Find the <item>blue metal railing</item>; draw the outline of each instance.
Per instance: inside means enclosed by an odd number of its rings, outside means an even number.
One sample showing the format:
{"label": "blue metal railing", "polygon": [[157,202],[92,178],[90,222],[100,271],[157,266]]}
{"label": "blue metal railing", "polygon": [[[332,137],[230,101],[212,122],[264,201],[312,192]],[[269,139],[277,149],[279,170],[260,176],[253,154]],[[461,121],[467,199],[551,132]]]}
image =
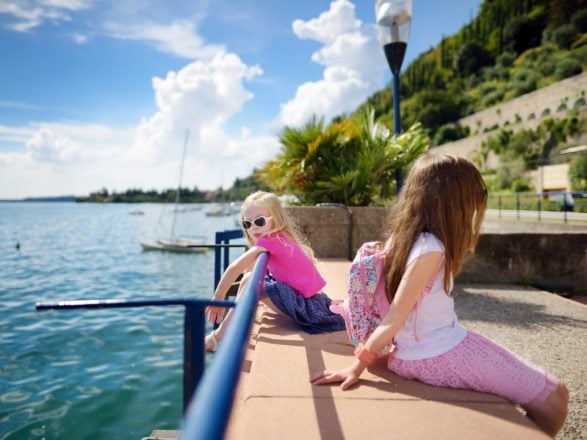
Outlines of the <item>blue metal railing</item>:
{"label": "blue metal railing", "polygon": [[240,297],[229,326],[215,356],[214,363],[206,372],[189,406],[183,422],[183,438],[193,440],[210,440],[223,438],[230,417],[231,409],[245,354],[252,324],[255,315],[258,299],[266,271],[268,256],[264,253],[258,257],[248,282]]}
{"label": "blue metal railing", "polygon": [[[204,342],[205,328],[205,308],[211,305],[226,307],[235,307],[236,303],[232,301],[223,301],[199,299],[179,299],[135,300],[131,301],[116,299],[108,300],[82,300],[36,303],[36,310],[69,309],[120,308],[154,306],[176,306],[180,305],[185,307],[184,322],[184,368],[183,391],[183,409],[185,413],[204,373],[205,361],[205,346]],[[250,314],[249,319],[243,318],[236,318],[247,312],[235,313],[235,323],[228,328],[237,327],[233,332],[238,332],[238,338],[248,338],[253,317],[256,309],[257,292],[247,293],[260,283],[264,278],[266,267],[266,256],[262,255],[258,260],[249,283],[242,296],[248,299],[243,301]],[[245,244],[230,244],[231,239],[243,237],[242,231],[238,230],[216,232],[214,247],[215,251],[215,278],[214,285],[216,286],[223,271],[229,265],[229,248],[234,247],[247,248]],[[234,374],[227,371],[227,365],[221,366],[222,362],[230,366],[238,375],[240,371],[243,358],[237,349],[231,359],[229,353],[223,356],[229,356],[228,360],[216,363],[209,369]],[[227,333],[226,345],[232,346],[232,337]],[[226,418],[225,426],[230,415],[230,407],[222,417]],[[227,392],[234,394],[234,389]]]}
{"label": "blue metal railing", "polygon": [[132,301],[112,299],[113,300],[84,300],[38,303],[36,305],[36,310],[66,309],[126,308],[132,308],[150,306],[175,306],[180,305],[185,307],[184,322],[184,375],[183,398],[183,408],[185,412],[195,390],[204,372],[205,358],[204,336],[205,332],[205,317],[204,312],[206,307],[213,305],[224,307],[234,307],[235,303],[231,301],[215,301],[199,299],[172,299],[150,300],[136,300]]}

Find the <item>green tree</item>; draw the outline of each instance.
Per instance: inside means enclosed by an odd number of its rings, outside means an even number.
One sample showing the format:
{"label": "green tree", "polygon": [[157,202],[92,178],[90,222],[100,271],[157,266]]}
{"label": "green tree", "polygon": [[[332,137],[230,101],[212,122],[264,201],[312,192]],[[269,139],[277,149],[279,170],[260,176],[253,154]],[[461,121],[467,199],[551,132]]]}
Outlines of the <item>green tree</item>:
{"label": "green tree", "polygon": [[522,53],[526,50],[540,45],[543,31],[546,26],[546,18],[545,8],[535,10],[537,12],[529,15],[519,15],[511,19],[507,24],[504,30],[505,49],[513,51],[518,54]]}
{"label": "green tree", "polygon": [[425,89],[413,95],[410,99],[406,100],[403,109],[402,118],[409,124],[420,123],[427,128],[433,133],[441,126],[459,119],[464,107],[466,107],[466,101],[462,94],[455,90]]}
{"label": "green tree", "polygon": [[455,68],[461,77],[465,77],[479,72],[483,67],[492,65],[494,64],[494,60],[490,53],[477,43],[470,43],[463,46],[459,52],[455,61]]}

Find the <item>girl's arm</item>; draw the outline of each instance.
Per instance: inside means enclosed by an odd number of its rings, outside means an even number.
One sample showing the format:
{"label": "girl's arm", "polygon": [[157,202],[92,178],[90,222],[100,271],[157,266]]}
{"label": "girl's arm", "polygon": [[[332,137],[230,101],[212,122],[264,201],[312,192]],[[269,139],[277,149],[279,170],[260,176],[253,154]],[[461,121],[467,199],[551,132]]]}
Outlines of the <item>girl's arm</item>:
{"label": "girl's arm", "polygon": [[[255,262],[258,255],[262,252],[267,251],[263,248],[258,246],[253,246],[238,258],[230,264],[224,272],[220,280],[212,297],[213,300],[223,300],[225,297],[230,287],[236,280],[241,273],[251,270]],[[206,315],[210,323],[216,323],[220,322],[224,314],[224,308],[217,306],[210,306],[206,308]]]}
{"label": "girl's arm", "polygon": [[[388,311],[378,326],[363,345],[368,351],[374,355],[380,351],[395,335],[401,327],[409,314],[416,304],[428,281],[437,273],[442,262],[443,252],[433,252],[422,255],[407,267]],[[341,387],[345,391],[358,381],[360,375],[368,365],[356,357],[350,366],[345,369],[336,371],[325,370],[310,377],[310,382],[316,385],[337,382],[342,382]]]}

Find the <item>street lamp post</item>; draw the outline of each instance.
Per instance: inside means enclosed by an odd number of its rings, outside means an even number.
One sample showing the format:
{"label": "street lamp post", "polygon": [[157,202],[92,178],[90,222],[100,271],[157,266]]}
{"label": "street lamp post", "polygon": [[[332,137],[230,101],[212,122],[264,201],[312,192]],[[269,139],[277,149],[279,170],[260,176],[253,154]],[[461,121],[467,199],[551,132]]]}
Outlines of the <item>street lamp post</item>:
{"label": "street lamp post", "polygon": [[[400,100],[400,87],[399,74],[406,50],[412,15],[412,0],[376,0],[375,5],[376,22],[379,32],[379,36],[387,61],[392,72],[393,80],[394,129],[395,134],[401,133]],[[403,177],[401,167],[396,170],[396,180],[398,194],[401,189],[403,182]]]}

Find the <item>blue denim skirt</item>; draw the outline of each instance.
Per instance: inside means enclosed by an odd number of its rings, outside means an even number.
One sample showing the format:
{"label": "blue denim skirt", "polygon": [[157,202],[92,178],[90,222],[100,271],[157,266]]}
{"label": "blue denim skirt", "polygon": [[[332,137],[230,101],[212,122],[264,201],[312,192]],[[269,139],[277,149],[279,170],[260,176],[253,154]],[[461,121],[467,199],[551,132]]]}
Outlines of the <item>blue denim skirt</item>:
{"label": "blue denim skirt", "polygon": [[345,330],[345,325],[344,318],[340,315],[332,312],[329,308],[332,301],[326,294],[321,292],[316,294],[309,298],[305,298],[288,284],[276,280],[269,275],[267,275],[264,282],[264,291],[277,308],[296,322],[302,330],[308,333],[313,334]]}

